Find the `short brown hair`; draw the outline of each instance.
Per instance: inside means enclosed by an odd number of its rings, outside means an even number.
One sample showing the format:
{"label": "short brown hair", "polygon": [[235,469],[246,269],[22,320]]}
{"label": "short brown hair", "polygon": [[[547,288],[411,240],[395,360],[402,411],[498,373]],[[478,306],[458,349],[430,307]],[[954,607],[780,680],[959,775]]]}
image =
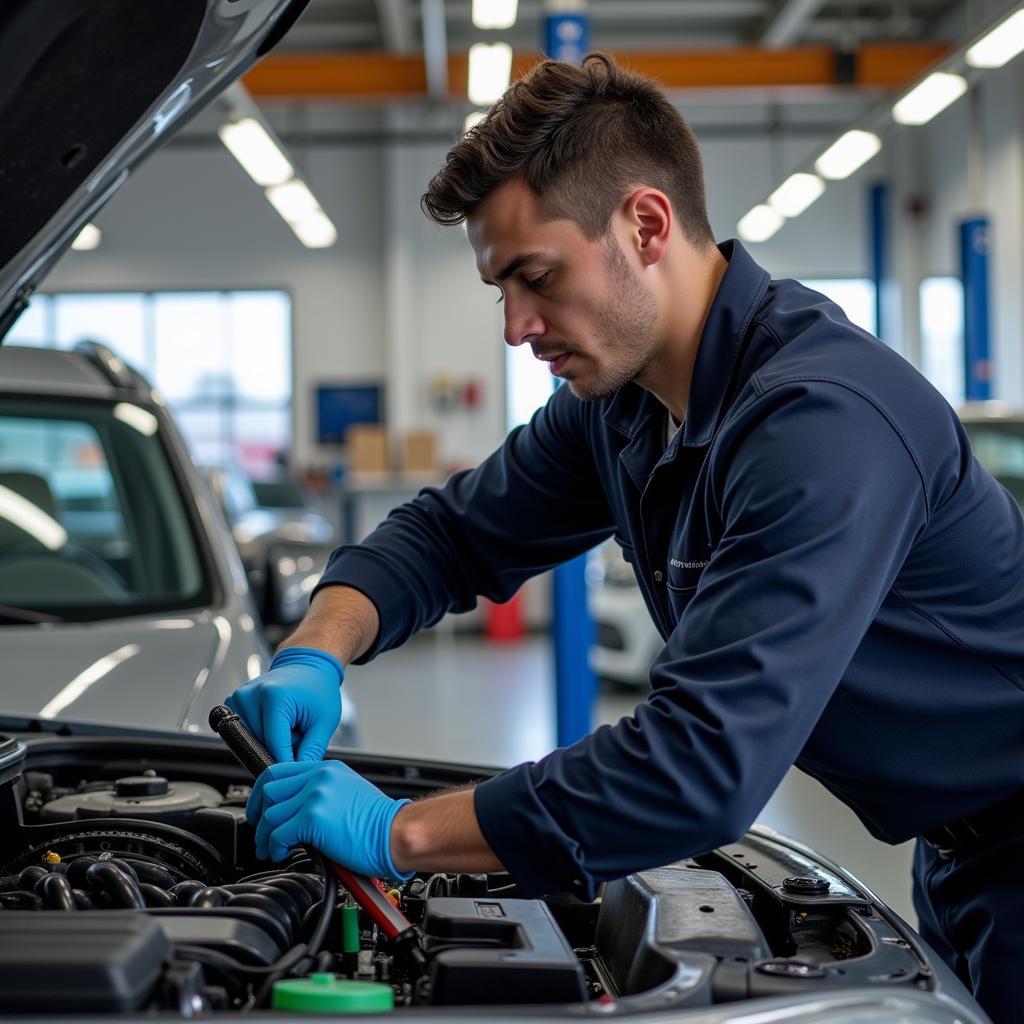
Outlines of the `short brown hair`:
{"label": "short brown hair", "polygon": [[631,189],[643,184],[658,188],[668,196],[686,238],[701,248],[714,241],[706,210],[702,164],[696,139],[682,117],[653,80],[619,67],[608,55],[598,53],[587,56],[581,67],[567,62],[545,60],[507,90],[483,121],[468,131],[454,146],[421,199],[422,210],[438,224],[451,225],[463,222],[494,189],[520,176],[538,198],[546,215],[554,219],[572,219],[591,241],[606,235],[615,207]]}

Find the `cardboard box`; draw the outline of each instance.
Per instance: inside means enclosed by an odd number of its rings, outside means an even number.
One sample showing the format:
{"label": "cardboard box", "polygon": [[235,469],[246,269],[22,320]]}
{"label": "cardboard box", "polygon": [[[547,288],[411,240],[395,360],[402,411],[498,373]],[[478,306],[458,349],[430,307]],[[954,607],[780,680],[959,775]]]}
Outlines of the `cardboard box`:
{"label": "cardboard box", "polygon": [[346,443],[348,451],[348,468],[350,472],[365,473],[383,473],[388,471],[390,467],[387,432],[384,427],[369,425],[354,425],[348,427],[346,434]]}
{"label": "cardboard box", "polygon": [[403,472],[414,473],[436,472],[438,469],[436,435],[431,431],[424,430],[410,432],[404,436],[401,454],[401,468]]}

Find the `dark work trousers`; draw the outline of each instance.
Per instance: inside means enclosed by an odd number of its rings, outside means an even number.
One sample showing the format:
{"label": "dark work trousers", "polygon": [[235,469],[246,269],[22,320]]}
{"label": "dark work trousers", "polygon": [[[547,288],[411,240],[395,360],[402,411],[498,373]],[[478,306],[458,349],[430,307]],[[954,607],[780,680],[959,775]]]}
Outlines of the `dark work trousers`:
{"label": "dark work trousers", "polygon": [[923,938],[950,966],[996,1024],[1019,1024],[1024,1018],[1024,886],[1021,873],[1024,834],[995,842],[975,851],[944,858],[920,839],[915,852],[913,902],[919,916],[919,931]]}

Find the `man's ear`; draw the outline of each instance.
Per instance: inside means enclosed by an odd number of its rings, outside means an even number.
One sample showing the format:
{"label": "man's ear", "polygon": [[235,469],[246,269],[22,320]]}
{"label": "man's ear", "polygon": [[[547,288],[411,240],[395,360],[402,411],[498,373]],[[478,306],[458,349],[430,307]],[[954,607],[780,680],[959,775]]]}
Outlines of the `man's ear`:
{"label": "man's ear", "polygon": [[664,193],[654,188],[646,187],[632,192],[624,201],[623,209],[638,256],[645,265],[654,265],[662,259],[667,250],[674,219],[671,203]]}

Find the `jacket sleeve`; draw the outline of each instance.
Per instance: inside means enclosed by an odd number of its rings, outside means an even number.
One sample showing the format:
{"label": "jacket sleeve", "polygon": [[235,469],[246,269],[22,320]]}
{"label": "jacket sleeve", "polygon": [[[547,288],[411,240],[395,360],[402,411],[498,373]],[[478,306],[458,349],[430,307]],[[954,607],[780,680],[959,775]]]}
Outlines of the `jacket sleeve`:
{"label": "jacket sleeve", "polygon": [[634,714],[534,763],[523,764],[479,785],[474,798],[484,837],[527,894],[570,890],[590,899],[599,882],[701,853],[737,839],[748,828],[802,748],[843,675],[928,515],[921,471],[893,425],[864,398],[837,383],[791,383],[756,396],[709,456],[716,516],[720,517],[721,537],[690,600],[651,671],[652,692]]}
{"label": "jacket sleeve", "polygon": [[343,583],[362,592],[375,604],[382,624],[374,645],[357,663],[365,663],[383,651],[400,645],[418,629],[435,623],[447,612],[473,609],[479,595],[501,603],[511,597],[526,579],[589,550],[612,533],[613,520],[588,440],[584,405],[563,386],[525,426],[512,431],[502,446],[475,469],[455,474],[441,488],[426,488],[413,500],[395,509],[363,543],[335,549],[317,587]]}

